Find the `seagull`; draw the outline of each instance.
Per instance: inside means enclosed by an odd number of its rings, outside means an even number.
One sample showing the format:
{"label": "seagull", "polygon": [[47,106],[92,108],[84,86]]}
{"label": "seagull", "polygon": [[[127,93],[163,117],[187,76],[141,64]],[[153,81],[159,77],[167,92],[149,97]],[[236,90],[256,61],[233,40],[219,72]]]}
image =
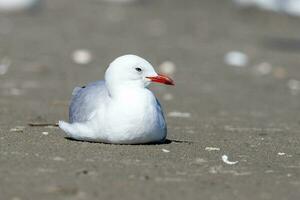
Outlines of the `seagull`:
{"label": "seagull", "polygon": [[66,134],[68,138],[84,141],[121,144],[161,143],[165,141],[167,133],[167,127],[162,108],[159,102],[152,92],[147,87],[151,82],[155,82],[170,85],[174,85],[174,81],[170,78],[164,75],[156,73],[152,65],[144,59],[135,55],[124,55],[115,59],[109,66],[106,71],[104,80],[93,82],[81,87],[77,87],[73,90],[72,97],[69,108],[69,123],[63,121],[59,121],[59,126]]}

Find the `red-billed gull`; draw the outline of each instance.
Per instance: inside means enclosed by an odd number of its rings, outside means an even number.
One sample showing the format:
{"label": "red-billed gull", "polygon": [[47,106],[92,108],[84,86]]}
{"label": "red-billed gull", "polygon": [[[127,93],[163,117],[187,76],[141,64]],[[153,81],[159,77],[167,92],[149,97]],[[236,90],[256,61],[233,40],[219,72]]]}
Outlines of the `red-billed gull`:
{"label": "red-billed gull", "polygon": [[94,82],[82,87],[75,87],[69,109],[69,123],[62,121],[59,122],[59,127],[65,131],[68,137],[78,140],[103,142],[107,143],[130,144],[135,144],[157,142],[163,142],[167,134],[167,128],[162,109],[160,104],[154,95],[147,87],[152,81],[169,85],[175,85],[172,79],[164,75],[157,74],[150,63],[143,58],[133,55],[124,55],[116,59],[110,64],[105,73],[105,80]]}

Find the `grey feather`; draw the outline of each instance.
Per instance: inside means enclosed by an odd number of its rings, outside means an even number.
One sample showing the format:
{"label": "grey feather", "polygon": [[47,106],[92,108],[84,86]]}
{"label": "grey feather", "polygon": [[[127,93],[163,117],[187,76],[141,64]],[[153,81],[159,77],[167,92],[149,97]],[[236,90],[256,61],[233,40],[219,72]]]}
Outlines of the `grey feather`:
{"label": "grey feather", "polygon": [[72,92],[72,96],[74,96],[84,87],[75,87]]}
{"label": "grey feather", "polygon": [[69,121],[70,123],[79,122],[84,122],[89,120],[94,114],[97,107],[99,107],[99,104],[104,104],[110,97],[104,81],[99,81],[91,83],[84,87],[77,87],[73,90],[72,97],[69,109]]}
{"label": "grey feather", "polygon": [[[156,99],[157,107],[159,115],[157,116],[161,119],[159,120],[161,124],[161,125],[166,132],[167,130],[167,125],[165,121],[165,118],[163,110],[161,105],[157,98]],[[164,137],[163,142],[165,139]]]}

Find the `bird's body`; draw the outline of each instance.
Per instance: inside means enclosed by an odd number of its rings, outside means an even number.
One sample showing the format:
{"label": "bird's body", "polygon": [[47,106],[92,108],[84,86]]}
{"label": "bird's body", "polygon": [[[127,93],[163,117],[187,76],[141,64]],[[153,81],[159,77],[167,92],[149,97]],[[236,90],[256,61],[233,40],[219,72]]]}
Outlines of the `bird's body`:
{"label": "bird's body", "polygon": [[[126,75],[128,77],[120,81],[120,74],[116,74],[119,70],[121,73],[120,67],[114,67],[119,69],[115,71],[109,67],[106,73],[104,81],[98,81],[87,85],[83,87],[74,89],[69,111],[69,119],[70,123],[60,121],[59,126],[66,132],[69,137],[79,140],[103,142],[107,143],[130,144],[134,144],[156,142],[163,142],[167,134],[167,128],[162,109],[158,101],[151,91],[144,86],[149,84],[149,80],[139,72],[139,76],[130,76],[137,72],[135,71]],[[136,56],[130,55],[126,55],[133,61],[125,64],[129,66],[136,64],[138,66],[142,65],[147,67],[151,66],[148,62]],[[144,74],[153,77],[159,77],[152,68],[148,69],[144,69]],[[138,67],[133,66],[134,70]],[[141,80],[136,77],[142,77]]]}

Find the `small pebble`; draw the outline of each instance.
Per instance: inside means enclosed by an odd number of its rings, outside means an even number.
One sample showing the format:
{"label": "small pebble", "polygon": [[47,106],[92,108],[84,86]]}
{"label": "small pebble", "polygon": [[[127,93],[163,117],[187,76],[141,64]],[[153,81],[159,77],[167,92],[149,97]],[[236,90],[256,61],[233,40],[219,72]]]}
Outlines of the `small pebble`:
{"label": "small pebble", "polygon": [[2,59],[0,63],[0,75],[3,75],[7,73],[9,66],[10,68],[11,62],[7,57],[6,57]]}
{"label": "small pebble", "polygon": [[90,63],[92,59],[92,55],[90,51],[86,49],[78,49],[73,52],[72,57],[73,60],[76,64],[85,65]]}
{"label": "small pebble", "polygon": [[169,93],[163,95],[163,99],[166,101],[169,101],[173,99],[173,95]]}
{"label": "small pebble", "polygon": [[205,150],[208,151],[220,151],[220,148],[216,147],[205,147]]}
{"label": "small pebble", "polygon": [[294,79],[290,79],[292,80],[289,80],[287,84],[292,94],[293,95],[297,95],[300,91],[300,81]]}
{"label": "small pebble", "polygon": [[55,157],[52,159],[55,161],[65,161],[65,159],[61,157],[57,157],[59,156]]}
{"label": "small pebble", "polygon": [[264,62],[259,64],[255,66],[254,67],[254,73],[258,75],[267,75],[271,73],[272,71],[272,65],[270,63]]}
{"label": "small pebble", "polygon": [[42,132],[43,135],[48,135],[50,133],[46,132]]}
{"label": "small pebble", "polygon": [[24,126],[17,126],[15,127],[10,129],[10,132],[23,132],[25,128]]}
{"label": "small pebble", "polygon": [[10,200],[23,200],[19,197],[12,197],[12,199]]}
{"label": "small pebble", "polygon": [[222,161],[227,164],[230,165],[234,165],[238,163],[238,161],[230,161],[228,160],[228,156],[227,155],[223,155],[222,157]]}
{"label": "small pebble", "polygon": [[162,149],[163,152],[168,153],[170,152],[170,150],[164,149]]}
{"label": "small pebble", "polygon": [[176,67],[174,63],[170,61],[166,61],[159,65],[160,72],[164,73],[162,74],[170,75],[174,74],[174,73],[176,69]]}
{"label": "small pebble", "polygon": [[9,95],[16,96],[18,96],[22,94],[22,91],[20,89],[16,88],[10,88],[9,91]]}
{"label": "small pebble", "polygon": [[191,114],[186,112],[185,112],[171,111],[173,112],[169,112],[168,115],[170,117],[174,117],[187,118],[191,117]]}
{"label": "small pebble", "polygon": [[227,65],[231,66],[240,67],[245,67],[248,63],[248,56],[245,54],[239,51],[230,51],[232,52],[228,52],[224,57],[224,61]]}
{"label": "small pebble", "polygon": [[274,173],[274,170],[265,170],[265,173]]}
{"label": "small pebble", "polygon": [[197,164],[206,163],[208,161],[202,158],[198,158],[196,159],[195,160],[196,165]]}

